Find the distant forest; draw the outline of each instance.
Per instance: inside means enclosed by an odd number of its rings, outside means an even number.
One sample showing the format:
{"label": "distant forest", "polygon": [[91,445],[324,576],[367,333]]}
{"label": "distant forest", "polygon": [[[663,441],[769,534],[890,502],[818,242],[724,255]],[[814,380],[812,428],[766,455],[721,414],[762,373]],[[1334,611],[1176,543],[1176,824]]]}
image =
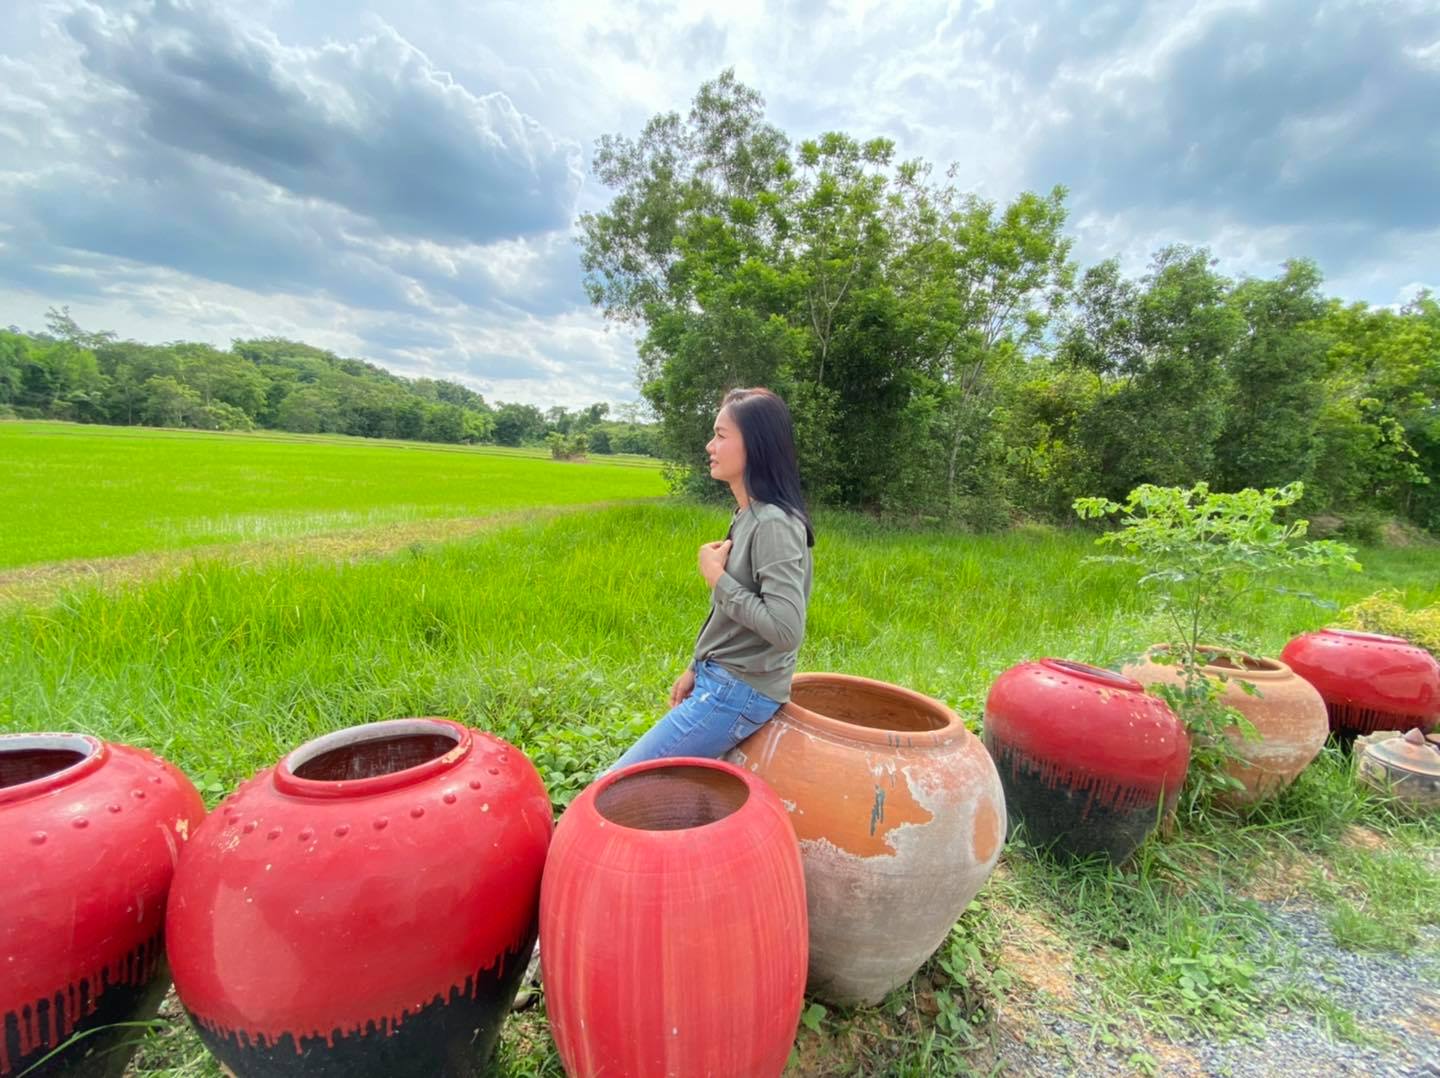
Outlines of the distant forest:
{"label": "distant forest", "polygon": [[64,419],[78,422],[241,431],[259,428],[436,442],[516,446],[549,444],[556,456],[583,452],[658,455],[657,427],[612,415],[603,401],[578,410],[486,401],[479,393],[452,381],[402,378],[364,360],[343,357],[303,343],[279,338],[235,340],[227,351],[193,341],[154,345],[118,339],[112,332],[89,332],[78,326],[66,308],[49,310],[46,332],[0,331],[0,418]]}

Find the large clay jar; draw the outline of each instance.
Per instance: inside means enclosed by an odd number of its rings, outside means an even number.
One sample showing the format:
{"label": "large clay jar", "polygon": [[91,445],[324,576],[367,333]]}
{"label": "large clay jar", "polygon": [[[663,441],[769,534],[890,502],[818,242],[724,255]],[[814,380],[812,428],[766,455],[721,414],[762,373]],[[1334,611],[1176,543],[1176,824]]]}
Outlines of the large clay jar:
{"label": "large clay jar", "polygon": [[211,1051],[238,1076],[449,1076],[481,1074],[536,938],[540,879],[552,828],[551,806],[536,770],[520,752],[497,738],[443,719],[419,718],[374,723],[319,737],[248,781],[217,808],[185,850],[169,901],[168,933],[176,990]]}
{"label": "large clay jar", "polygon": [[1427,651],[1398,637],[1338,629],[1324,629],[1295,637],[1284,648],[1280,657],[1319,691],[1328,708],[1332,730],[1345,737],[1382,730],[1429,726],[1440,720],[1440,665]]}
{"label": "large clay jar", "polygon": [[794,677],[791,701],[728,757],[768,782],[787,808],[804,860],[810,927],[809,992],[839,1004],[879,1002],[887,992],[908,980],[941,943],[990,874],[1000,856],[1006,825],[1005,802],[995,766],[979,740],[941,702],[904,688],[869,679],[836,674],[801,674]]}
{"label": "large clay jar", "polygon": [[991,687],[985,709],[984,739],[999,768],[1012,821],[1023,821],[1029,841],[1067,857],[1082,858],[1101,853],[1117,863],[1126,860],[1177,801],[1189,764],[1189,739],[1181,722],[1163,701],[1147,694],[1135,679],[1087,664],[1048,658],[1019,665],[1004,672]]}
{"label": "large clay jar", "polygon": [[807,939],[804,879],[796,842],[782,805],[762,781],[720,761],[684,757],[639,763],[600,778],[571,803],[558,825],[543,883],[541,906],[542,960],[548,1017],[562,1063],[571,1078],[662,1078],[703,1075],[712,1078],[764,1078],[781,1074],[794,1040],[803,999]]}
{"label": "large clay jar", "polygon": [[[47,1075],[117,1076],[123,1073],[138,1030],[114,1024],[153,1017],[169,983],[163,949],[163,915],[178,852],[204,817],[203,800],[179,770],[147,751],[76,734],[19,734],[0,736],[0,944],[0,1076]],[[83,1037],[58,1055],[49,1055],[75,1034],[110,1027]]]}
{"label": "large clay jar", "polygon": [[[1208,677],[1225,684],[1218,702],[1238,710],[1254,726],[1257,737],[1247,738],[1233,725],[1225,732],[1237,755],[1227,769],[1229,774],[1243,784],[1244,789],[1225,794],[1219,800],[1236,807],[1253,804],[1285,789],[1317,757],[1329,734],[1329,720],[1324,702],[1316,689],[1281,660],[1237,654],[1209,647],[1199,649],[1210,661],[1200,669]],[[1180,666],[1153,661],[1147,656],[1143,661],[1122,667],[1122,672],[1149,687],[1156,683],[1181,686],[1183,679]]]}

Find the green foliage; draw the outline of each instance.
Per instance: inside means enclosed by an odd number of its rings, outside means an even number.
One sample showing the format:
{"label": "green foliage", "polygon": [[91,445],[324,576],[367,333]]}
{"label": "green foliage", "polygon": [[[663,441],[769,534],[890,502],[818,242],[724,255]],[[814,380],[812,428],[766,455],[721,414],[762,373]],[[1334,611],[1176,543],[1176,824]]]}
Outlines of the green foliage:
{"label": "green foliage", "polygon": [[664,448],[681,487],[709,492],[702,452],[715,409],[726,388],[764,384],[785,396],[794,417],[803,478],[812,501],[1003,521],[1003,455],[992,428],[997,384],[1038,342],[1068,277],[1062,191],[1022,195],[1004,208],[960,193],[918,162],[895,162],[892,142],[831,132],[795,144],[764,119],[762,99],[728,72],[701,87],[688,116],[656,115],[634,140],[616,134],[598,141],[595,174],[616,192],[607,210],[582,217],[582,262],[591,299],[611,318],[644,327],[639,346],[643,392],[660,418]]}
{"label": "green foliage", "polygon": [[568,436],[558,432],[553,432],[546,437],[546,443],[552,459],[565,461],[585,459],[589,446],[589,439],[585,433],[575,433]]}
{"label": "green foliage", "polygon": [[[604,419],[610,407],[602,402],[574,411],[503,403],[493,410],[478,393],[454,382],[398,377],[371,364],[280,338],[235,341],[228,352],[194,341],[154,346],[82,330],[66,310],[50,310],[47,334],[0,333],[0,409],[29,418],[56,418],[82,422],[241,431],[263,428],[310,434],[328,433],[458,444],[495,443],[512,446],[539,445],[551,430],[568,435],[589,431]],[[631,416],[618,452],[659,456],[653,427],[635,423]]]}
{"label": "green foliage", "polygon": [[1440,660],[1440,603],[1417,610],[1409,610],[1403,605],[1400,593],[1394,589],[1385,589],[1345,608],[1336,620],[1336,625],[1400,637],[1426,650]]}
{"label": "green foliage", "polygon": [[981,530],[1007,526],[1018,512],[1058,521],[1087,490],[1118,500],[1137,485],[1211,485],[1219,491],[1309,481],[1306,511],[1350,513],[1365,504],[1440,531],[1440,307],[1424,293],[1400,312],[1324,300],[1317,266],[1292,260],[1274,280],[1228,280],[1207,250],[1175,245],[1160,249],[1138,281],[1126,278],[1113,258],[1090,267],[1076,283],[1065,228],[1065,191],[1024,192],[1002,206],[956,189],[953,169],[938,179],[927,162],[898,160],[891,140],[830,132],[796,141],[767,120],[762,98],[728,71],[701,86],[688,113],[657,114],[634,136],[606,135],[597,142],[593,171],[614,193],[606,209],[582,216],[579,241],[588,294],[607,317],[638,328],[642,391],[660,419],[661,446],[678,489],[719,496],[701,464],[709,423],[726,388],[763,383],[786,397],[795,419],[802,475],[812,502],[952,520]]}
{"label": "green foliage", "polygon": [[1225,683],[1203,670],[1216,661],[1215,650],[1253,648],[1254,636],[1241,636],[1235,622],[1238,612],[1252,606],[1263,589],[1275,589],[1274,577],[1302,570],[1341,568],[1360,571],[1350,547],[1332,540],[1303,541],[1308,525],[1305,520],[1277,521],[1277,513],[1298,503],[1305,490],[1298,481],[1282,488],[1217,494],[1202,483],[1189,489],[1143,485],[1132,491],[1123,505],[1098,497],[1078,498],[1074,507],[1083,520],[1119,519],[1120,527],[1101,536],[1095,542],[1124,552],[1112,559],[1130,564],[1142,571],[1138,583],[1155,597],[1156,611],[1168,635],[1158,659],[1178,665],[1182,686],[1157,685],[1154,691],[1165,697],[1192,733],[1191,803],[1237,784],[1223,770],[1235,753],[1223,731],[1235,724],[1244,732],[1250,726],[1238,712],[1217,702]]}

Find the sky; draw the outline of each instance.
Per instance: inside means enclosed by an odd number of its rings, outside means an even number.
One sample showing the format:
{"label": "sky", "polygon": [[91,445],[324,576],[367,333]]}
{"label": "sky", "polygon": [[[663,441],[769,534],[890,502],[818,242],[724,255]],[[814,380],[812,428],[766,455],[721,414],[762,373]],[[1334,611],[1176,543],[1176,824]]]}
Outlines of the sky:
{"label": "sky", "polygon": [[1402,302],[1422,286],[1440,290],[1440,2],[1185,2],[704,0],[689,2],[440,3],[433,0],[112,0],[17,0],[0,41],[0,324],[41,330],[47,307],[67,305],[81,326],[149,342],[283,335],[377,363],[401,375],[452,378],[494,399],[570,407],[637,398],[633,331],[607,323],[586,301],[575,237],[577,215],[604,209],[611,194],[589,172],[595,139],[608,132],[635,136],[653,114],[686,109],[700,84],[728,67],[766,99],[766,117],[796,140],[832,130],[894,139],[898,156],[955,165],[957,185],[1003,204],[1023,191],[1067,186],[1073,254],[1082,267],[1113,255],[1138,276],[1155,250],[1172,241],[1208,246],[1227,275],[1274,276],[1288,257],[1317,260],[1329,294],[1382,305]]}

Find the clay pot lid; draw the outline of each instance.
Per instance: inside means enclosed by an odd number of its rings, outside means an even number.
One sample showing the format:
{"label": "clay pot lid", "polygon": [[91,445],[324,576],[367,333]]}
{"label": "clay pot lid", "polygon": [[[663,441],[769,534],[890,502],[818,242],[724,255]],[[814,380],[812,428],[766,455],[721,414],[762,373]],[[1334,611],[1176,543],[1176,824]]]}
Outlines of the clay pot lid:
{"label": "clay pot lid", "polygon": [[1363,745],[1363,751],[1382,763],[1393,767],[1423,775],[1440,777],[1440,745],[1426,738],[1418,728],[1413,728],[1402,735],[1392,730],[1366,738],[1360,738],[1356,745]]}

